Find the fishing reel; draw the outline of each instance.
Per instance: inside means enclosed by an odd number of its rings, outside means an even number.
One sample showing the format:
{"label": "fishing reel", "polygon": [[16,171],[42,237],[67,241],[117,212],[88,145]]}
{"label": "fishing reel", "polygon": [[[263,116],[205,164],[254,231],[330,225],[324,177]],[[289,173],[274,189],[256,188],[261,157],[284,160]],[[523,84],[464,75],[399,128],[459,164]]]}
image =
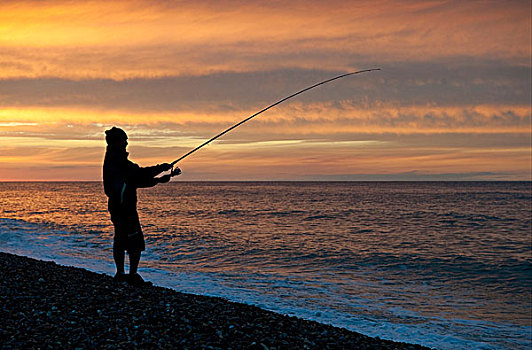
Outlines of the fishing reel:
{"label": "fishing reel", "polygon": [[171,170],[170,175],[171,177],[180,175],[182,172],[180,168],[176,166],[175,167],[173,166]]}

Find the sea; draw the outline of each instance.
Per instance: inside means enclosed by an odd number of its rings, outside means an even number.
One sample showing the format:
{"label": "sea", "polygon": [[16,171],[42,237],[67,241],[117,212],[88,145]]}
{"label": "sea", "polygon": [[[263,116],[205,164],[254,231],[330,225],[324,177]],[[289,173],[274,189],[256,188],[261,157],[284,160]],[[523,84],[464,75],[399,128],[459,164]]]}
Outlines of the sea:
{"label": "sea", "polygon": [[[141,259],[140,275],[156,284],[182,292],[220,297],[277,312],[344,328],[374,337],[420,344],[440,349],[530,349],[532,345],[531,307],[532,289],[532,182],[183,182],[175,181],[139,191],[138,207],[147,247]],[[0,251],[47,260],[111,275],[115,272],[112,256],[113,231],[101,182],[0,182]]]}

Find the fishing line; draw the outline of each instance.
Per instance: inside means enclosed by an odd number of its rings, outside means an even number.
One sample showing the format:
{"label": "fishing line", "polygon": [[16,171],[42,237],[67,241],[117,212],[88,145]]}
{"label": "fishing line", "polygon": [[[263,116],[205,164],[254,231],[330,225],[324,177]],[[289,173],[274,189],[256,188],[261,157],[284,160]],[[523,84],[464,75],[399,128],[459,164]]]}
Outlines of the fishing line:
{"label": "fishing line", "polygon": [[276,102],[261,110],[232,126],[208,140],[198,146],[180,157],[171,163],[172,167],[177,163],[190,155],[208,144],[232,130],[264,112],[278,105],[287,100],[305,92],[312,89],[335,80],[346,77],[352,75],[368,72],[381,70],[378,68],[373,68],[371,69],[361,70],[340,75],[326,80],[315,84],[290,95]]}

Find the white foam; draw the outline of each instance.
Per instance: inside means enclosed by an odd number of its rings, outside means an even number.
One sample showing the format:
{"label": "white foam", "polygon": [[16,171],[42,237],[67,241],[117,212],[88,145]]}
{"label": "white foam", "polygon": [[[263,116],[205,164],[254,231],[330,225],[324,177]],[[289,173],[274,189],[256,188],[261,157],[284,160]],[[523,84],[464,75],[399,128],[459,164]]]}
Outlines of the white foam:
{"label": "white foam", "polygon": [[[394,323],[370,313],[366,314],[347,314],[320,304],[310,303],[304,299],[298,298],[297,289],[316,288],[315,282],[285,279],[272,279],[265,275],[257,275],[247,284],[243,283],[237,284],[231,282],[231,276],[213,273],[183,272],[161,268],[156,260],[148,260],[155,255],[147,253],[140,270],[143,276],[157,285],[170,288],[181,292],[225,298],[232,301],[255,305],[271,311],[341,327],[373,337],[420,344],[441,349],[489,349],[526,348],[530,346],[531,328],[500,324],[474,320],[451,320],[440,317],[427,317],[406,309],[375,304],[375,300],[360,298],[339,299],[332,302],[339,303],[349,302],[351,306],[369,309],[375,308],[384,308],[397,319],[416,319],[416,323],[406,324]],[[114,269],[110,247],[104,248],[87,246],[81,247],[77,242],[85,237],[62,231],[53,231],[39,225],[12,219],[0,219],[0,251],[55,262],[62,265],[82,267],[91,271],[113,275]],[[267,288],[260,288],[261,285],[283,289],[284,293],[269,293]],[[475,332],[480,334],[473,336]]]}

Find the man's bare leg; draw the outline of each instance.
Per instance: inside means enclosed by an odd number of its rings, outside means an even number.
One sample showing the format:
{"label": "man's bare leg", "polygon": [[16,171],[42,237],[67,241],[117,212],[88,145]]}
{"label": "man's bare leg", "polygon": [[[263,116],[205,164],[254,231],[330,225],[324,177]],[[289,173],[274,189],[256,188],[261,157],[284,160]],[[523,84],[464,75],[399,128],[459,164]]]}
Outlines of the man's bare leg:
{"label": "man's bare leg", "polygon": [[129,274],[132,275],[136,274],[139,264],[141,255],[141,251],[130,251],[128,252],[129,256],[130,267],[129,270]]}
{"label": "man's bare leg", "polygon": [[125,273],[124,268],[125,255],[125,251],[116,247],[113,247],[113,257],[115,262],[117,273],[118,274],[123,274]]}

